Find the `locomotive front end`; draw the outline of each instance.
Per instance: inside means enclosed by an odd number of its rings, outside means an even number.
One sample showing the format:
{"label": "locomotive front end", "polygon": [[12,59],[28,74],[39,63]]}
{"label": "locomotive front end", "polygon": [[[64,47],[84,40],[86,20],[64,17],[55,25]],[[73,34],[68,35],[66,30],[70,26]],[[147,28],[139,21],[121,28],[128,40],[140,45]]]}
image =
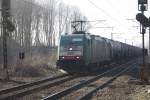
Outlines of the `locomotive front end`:
{"label": "locomotive front end", "polygon": [[67,35],[61,36],[60,44],[59,49],[59,59],[57,60],[57,64],[58,68],[62,69],[69,72],[78,70],[84,63],[83,58],[83,35],[75,35],[71,34],[73,35]]}

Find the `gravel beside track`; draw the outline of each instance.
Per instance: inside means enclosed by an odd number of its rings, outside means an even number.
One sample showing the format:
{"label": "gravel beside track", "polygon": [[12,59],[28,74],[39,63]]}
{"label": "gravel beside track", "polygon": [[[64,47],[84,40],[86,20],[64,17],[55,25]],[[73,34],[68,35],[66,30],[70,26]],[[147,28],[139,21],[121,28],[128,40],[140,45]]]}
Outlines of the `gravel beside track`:
{"label": "gravel beside track", "polygon": [[[66,90],[60,91],[57,93],[52,95],[48,95],[48,96],[42,99],[43,100],[47,100],[60,99],[64,99],[62,98],[69,99],[67,98],[64,97],[68,97],[67,95],[68,95],[73,92],[76,91],[81,90],[84,88],[82,87],[87,87],[88,84],[94,83],[94,81],[96,81],[106,76],[112,77],[113,78],[109,78],[106,82],[105,80],[104,85],[102,82],[101,85],[99,85],[94,89],[91,91],[90,91],[90,97],[92,93],[93,95],[93,92],[95,92],[100,88],[104,88],[106,86],[111,82],[114,80],[123,73],[125,72],[123,71],[127,71],[134,68],[131,68],[132,64],[133,66],[133,61],[132,61],[114,68],[115,69],[110,70],[106,72],[106,71],[102,74],[97,75],[94,77],[82,83],[73,85],[73,87],[65,89]],[[70,98],[72,96],[69,96],[69,98],[70,99],[76,99],[74,98]],[[80,92],[81,95],[84,93]],[[89,96],[89,95],[86,97],[87,99]],[[78,95],[75,97],[81,98],[77,96]],[[76,95],[76,93],[74,93],[74,95]],[[85,93],[85,94],[89,94],[89,93]],[[78,94],[79,94],[78,92],[77,95]],[[86,90],[87,92],[87,89]],[[96,88],[96,91],[95,90]]]}
{"label": "gravel beside track", "polygon": [[70,96],[70,93],[69,95],[62,98],[62,100],[75,100],[76,97],[79,97],[76,99],[80,99],[82,100],[83,98],[82,99],[80,98],[82,97],[86,94],[90,93],[92,91],[96,88],[102,85],[103,84],[107,84],[104,82],[106,82],[114,77],[113,74],[113,72],[111,76],[107,76],[107,75],[102,78],[100,78],[100,79],[96,81],[91,83],[83,88],[79,89],[81,90],[75,91],[73,94],[72,92]]}
{"label": "gravel beside track", "polygon": [[150,86],[148,85],[141,85],[129,84],[129,82],[132,78],[133,79],[139,80],[139,64],[138,67],[131,71],[124,74],[118,78],[112,83],[107,87],[102,90],[100,90],[96,93],[95,94],[91,100],[150,100],[150,94],[148,93],[148,89],[150,89]]}

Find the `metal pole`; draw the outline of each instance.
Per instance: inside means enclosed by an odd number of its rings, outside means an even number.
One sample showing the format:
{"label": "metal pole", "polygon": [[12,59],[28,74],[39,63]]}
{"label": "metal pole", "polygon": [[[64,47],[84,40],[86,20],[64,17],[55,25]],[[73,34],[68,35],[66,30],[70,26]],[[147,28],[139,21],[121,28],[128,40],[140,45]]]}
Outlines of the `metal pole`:
{"label": "metal pole", "polygon": [[[144,41],[144,33],[143,31],[142,34],[142,43],[143,47],[142,51],[143,57],[143,65],[145,65],[145,55],[144,50],[145,52],[144,48],[145,50]],[[142,29],[144,32],[144,29],[142,25]]]}
{"label": "metal pole", "polygon": [[111,40],[113,40],[113,33],[111,33]]}
{"label": "metal pole", "polygon": [[83,21],[81,21],[81,30],[82,32],[82,27]]}
{"label": "metal pole", "polygon": [[3,22],[2,21],[3,31],[3,65],[5,73],[5,80],[9,80],[8,70],[7,61],[7,33],[8,35],[7,30],[7,22],[8,18],[9,14],[8,16],[9,10],[10,0],[2,0],[2,10],[3,8],[2,12],[2,16]]}
{"label": "metal pole", "polygon": [[[149,54],[148,58],[148,62],[150,65],[150,26],[149,28],[149,52],[148,56]],[[149,16],[149,20],[150,22],[150,18]]]}
{"label": "metal pole", "polygon": [[10,79],[9,78],[8,72],[7,61],[8,63],[7,58],[7,38],[6,33],[7,35],[6,28],[6,20],[7,19],[3,18],[3,65],[6,76],[5,77],[6,80]]}
{"label": "metal pole", "polygon": [[[144,35],[146,31],[144,26],[143,25],[139,25],[141,26],[140,29],[142,28],[142,33],[141,31],[142,35],[142,44],[143,50],[142,48],[143,60],[143,64],[141,68],[141,81],[146,81],[147,83],[149,79],[148,78],[148,71],[145,61],[145,53],[144,40]],[[145,7],[143,3],[141,6],[141,11],[144,16]]]}
{"label": "metal pole", "polygon": [[[145,66],[145,55],[144,50],[145,48],[144,43],[144,39],[145,29],[143,25],[141,25],[142,27],[142,45],[143,49],[142,47],[143,60],[143,66]],[[142,14],[144,14],[144,11],[142,11]]]}

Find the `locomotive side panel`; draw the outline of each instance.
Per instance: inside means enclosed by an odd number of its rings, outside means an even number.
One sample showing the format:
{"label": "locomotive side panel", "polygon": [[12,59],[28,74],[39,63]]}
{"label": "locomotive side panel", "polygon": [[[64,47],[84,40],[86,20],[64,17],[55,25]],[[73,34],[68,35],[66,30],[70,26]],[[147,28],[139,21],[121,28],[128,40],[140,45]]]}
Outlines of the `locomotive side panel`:
{"label": "locomotive side panel", "polygon": [[91,52],[92,56],[91,59],[92,59],[91,63],[101,63],[107,59],[106,54],[106,44],[105,40],[100,37],[94,36],[93,34],[92,39],[91,46],[92,52],[91,50],[92,54]]}
{"label": "locomotive side panel", "polygon": [[84,57],[85,65],[87,66],[91,63],[92,55],[92,51],[91,47],[92,49],[91,44],[91,39],[89,35],[87,35],[83,38],[85,38],[83,42],[84,42]]}
{"label": "locomotive side panel", "polygon": [[91,63],[95,63],[96,57],[95,55],[96,51],[96,43],[95,36],[93,34],[91,37]]}

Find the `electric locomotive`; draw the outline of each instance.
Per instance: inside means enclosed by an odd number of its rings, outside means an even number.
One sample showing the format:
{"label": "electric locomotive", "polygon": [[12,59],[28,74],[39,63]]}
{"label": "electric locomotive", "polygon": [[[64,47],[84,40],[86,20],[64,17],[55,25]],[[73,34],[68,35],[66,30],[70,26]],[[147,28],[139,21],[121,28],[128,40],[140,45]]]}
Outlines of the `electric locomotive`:
{"label": "electric locomotive", "polygon": [[90,43],[90,35],[88,34],[83,33],[85,32],[77,32],[79,33],[75,33],[70,35],[62,35],[60,41],[59,49],[58,50],[59,58],[57,62],[57,66],[61,69],[62,69],[68,72],[77,72],[75,71],[80,70],[84,68],[83,66],[87,64],[85,63],[89,60],[88,57],[89,59],[88,55],[89,57],[88,53],[89,55],[90,46],[88,46]]}

